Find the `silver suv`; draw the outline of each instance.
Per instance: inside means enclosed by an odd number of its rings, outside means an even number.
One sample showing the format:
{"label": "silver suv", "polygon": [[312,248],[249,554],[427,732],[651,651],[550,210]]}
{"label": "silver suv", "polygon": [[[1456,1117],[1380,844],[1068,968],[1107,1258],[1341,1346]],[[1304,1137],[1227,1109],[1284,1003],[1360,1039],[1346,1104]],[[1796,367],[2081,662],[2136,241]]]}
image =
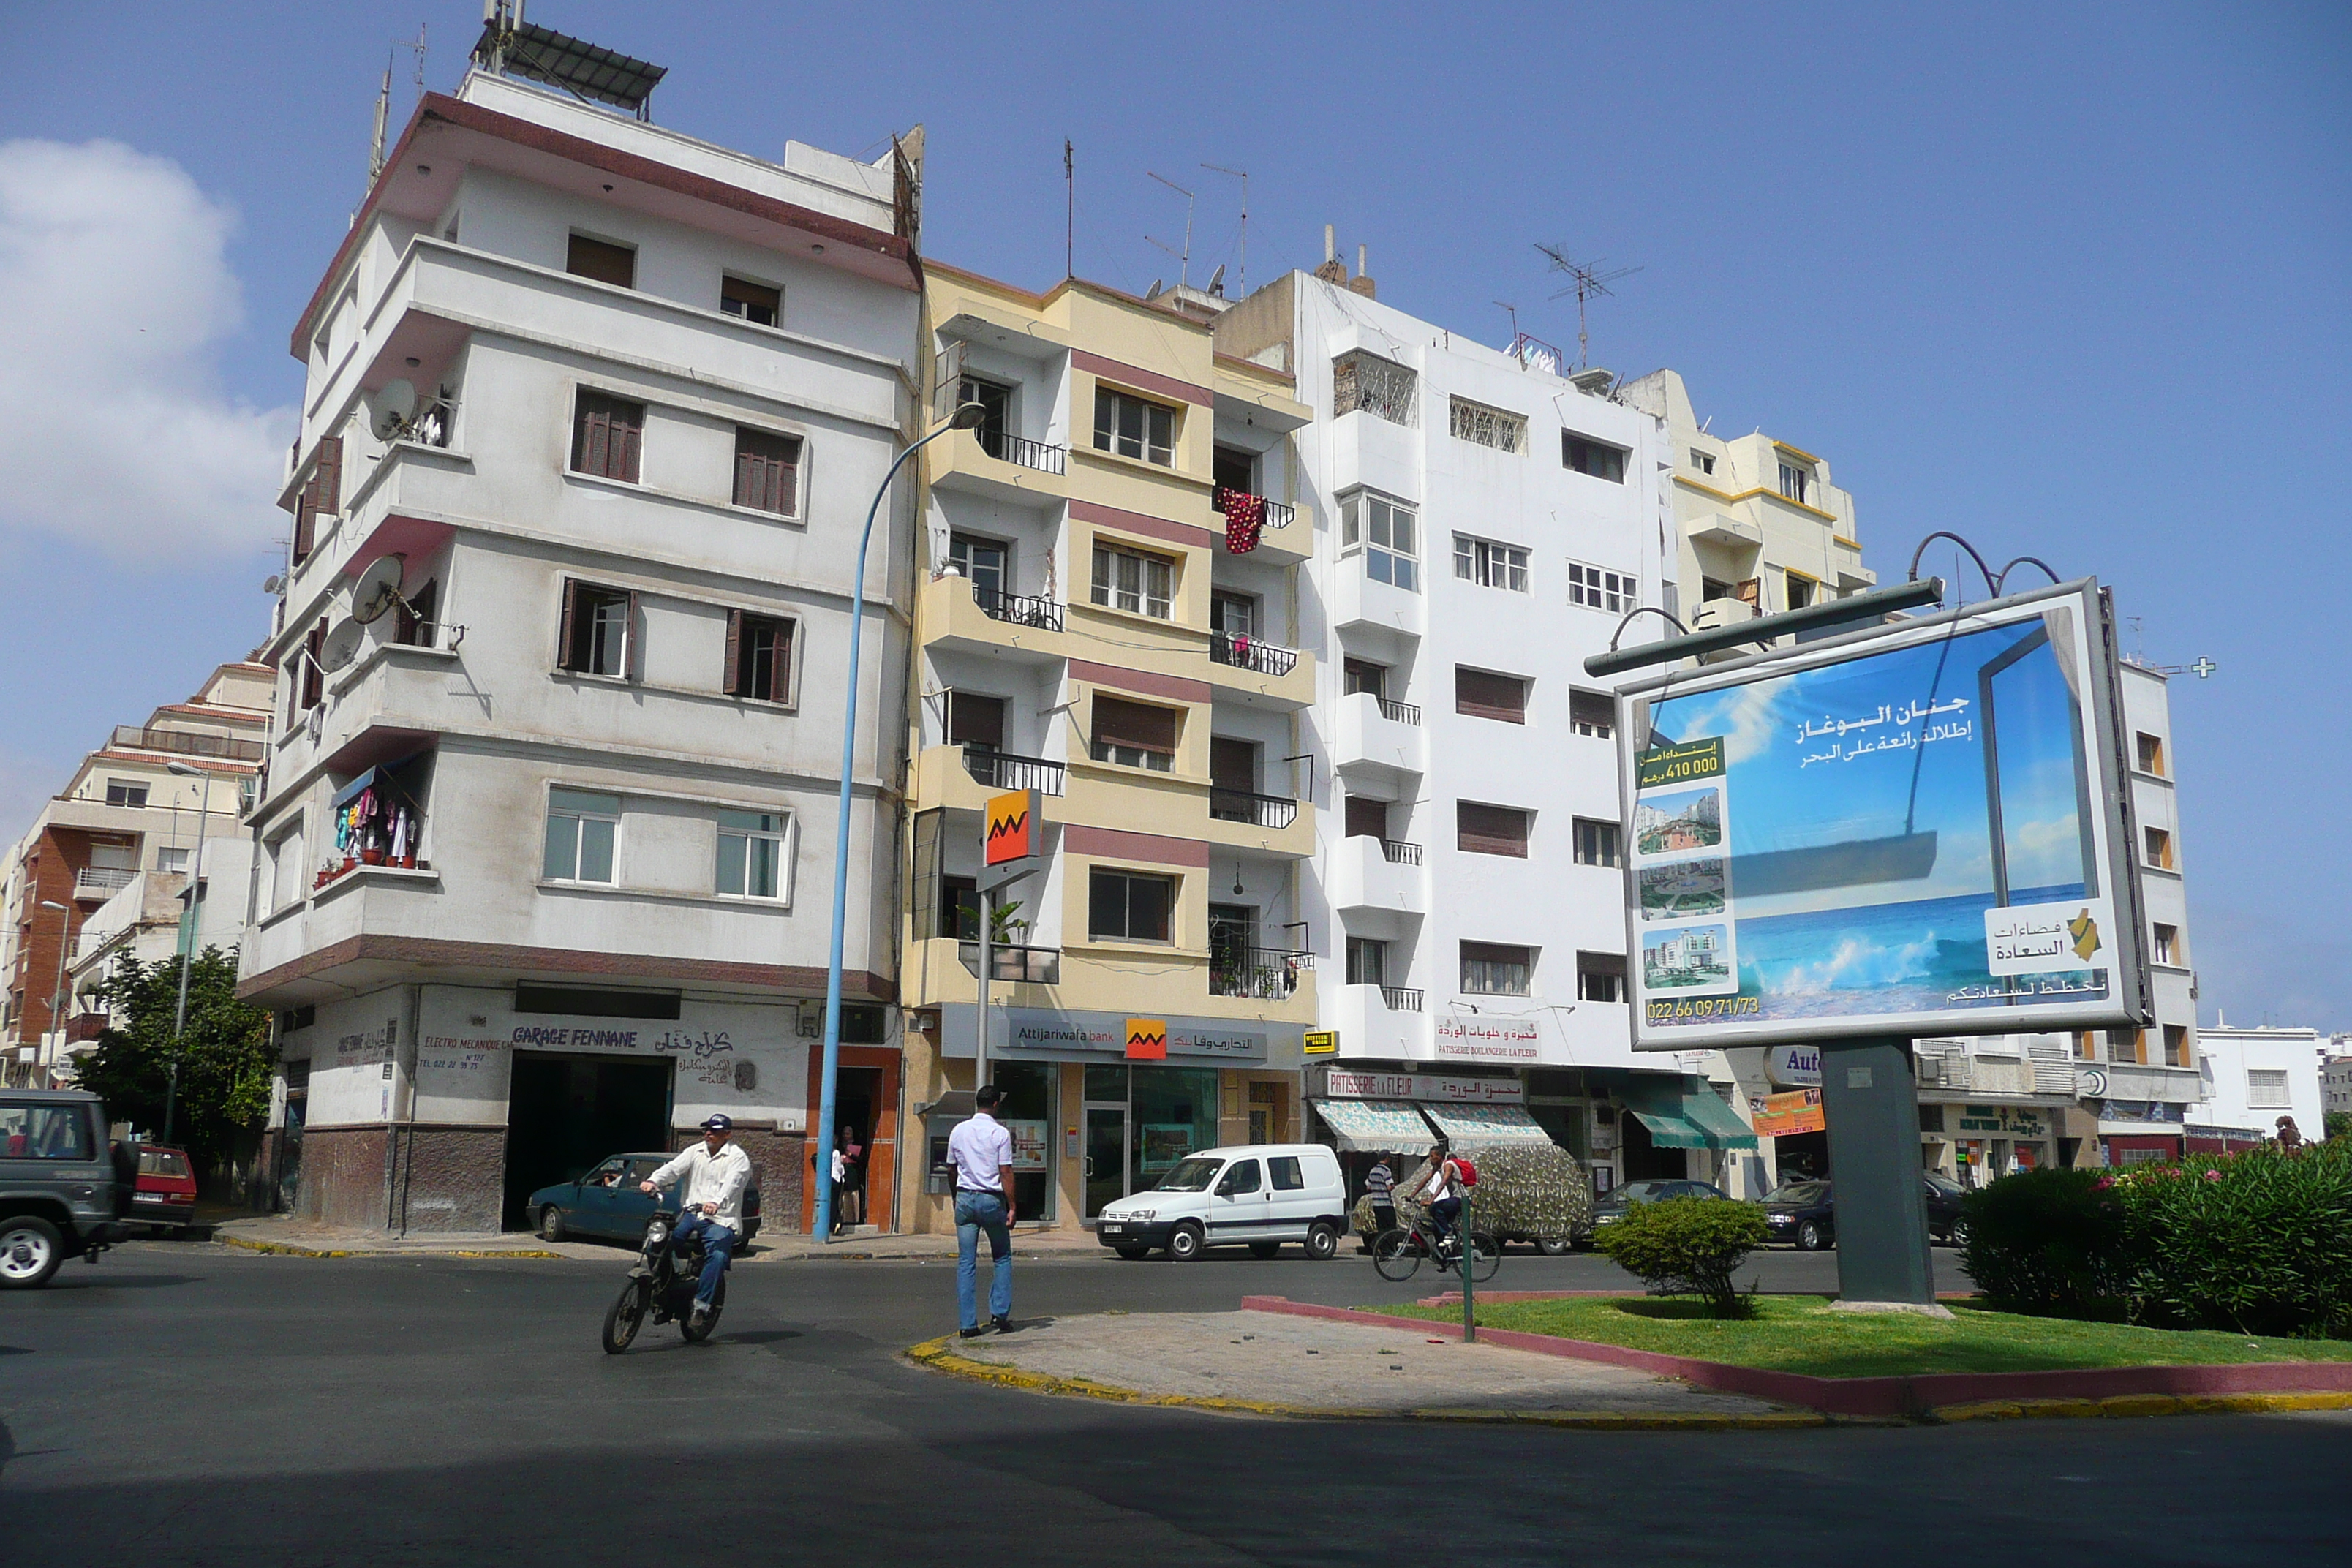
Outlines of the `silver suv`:
{"label": "silver suv", "polygon": [[68,1257],[81,1256],[92,1260],[130,1232],[121,1215],[135,1184],[135,1171],[124,1173],[125,1151],[110,1146],[108,1117],[101,1099],[87,1091],[0,1089],[0,1289],[26,1289],[44,1286]]}

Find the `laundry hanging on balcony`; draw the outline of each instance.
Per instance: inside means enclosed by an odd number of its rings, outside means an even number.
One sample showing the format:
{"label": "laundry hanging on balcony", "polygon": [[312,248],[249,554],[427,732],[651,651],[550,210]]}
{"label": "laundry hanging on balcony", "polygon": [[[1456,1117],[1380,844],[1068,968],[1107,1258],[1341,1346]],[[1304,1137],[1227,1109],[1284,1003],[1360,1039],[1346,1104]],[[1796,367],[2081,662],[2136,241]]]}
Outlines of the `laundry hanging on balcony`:
{"label": "laundry hanging on balcony", "polygon": [[1218,493],[1219,505],[1224,515],[1226,546],[1230,553],[1242,554],[1254,551],[1259,544],[1265,520],[1265,501],[1263,497],[1232,489],[1223,489]]}

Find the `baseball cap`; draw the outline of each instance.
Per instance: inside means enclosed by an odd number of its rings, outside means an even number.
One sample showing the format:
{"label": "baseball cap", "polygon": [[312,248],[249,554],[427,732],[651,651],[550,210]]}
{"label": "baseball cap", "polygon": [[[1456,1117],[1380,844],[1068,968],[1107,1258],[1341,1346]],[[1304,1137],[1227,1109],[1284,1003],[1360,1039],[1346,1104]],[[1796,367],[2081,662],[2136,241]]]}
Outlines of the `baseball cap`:
{"label": "baseball cap", "polygon": [[699,1125],[706,1131],[731,1131],[732,1124],[730,1117],[724,1113],[714,1113]]}

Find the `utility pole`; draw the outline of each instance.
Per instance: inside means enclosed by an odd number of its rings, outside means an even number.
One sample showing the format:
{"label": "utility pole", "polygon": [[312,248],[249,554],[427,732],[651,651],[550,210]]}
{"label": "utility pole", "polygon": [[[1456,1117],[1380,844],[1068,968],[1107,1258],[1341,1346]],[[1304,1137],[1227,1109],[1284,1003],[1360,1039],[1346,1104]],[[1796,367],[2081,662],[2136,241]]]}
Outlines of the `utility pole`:
{"label": "utility pole", "polygon": [[184,763],[167,763],[167,771],[175,775],[199,778],[201,784],[200,826],[190,883],[185,894],[187,903],[179,946],[179,969],[171,1063],[167,1083],[167,1097],[161,1142],[168,1146],[172,1142],[176,1107],[176,1092],[184,1052],[184,1039],[190,977],[196,939],[200,931],[204,851],[208,830],[210,774]]}

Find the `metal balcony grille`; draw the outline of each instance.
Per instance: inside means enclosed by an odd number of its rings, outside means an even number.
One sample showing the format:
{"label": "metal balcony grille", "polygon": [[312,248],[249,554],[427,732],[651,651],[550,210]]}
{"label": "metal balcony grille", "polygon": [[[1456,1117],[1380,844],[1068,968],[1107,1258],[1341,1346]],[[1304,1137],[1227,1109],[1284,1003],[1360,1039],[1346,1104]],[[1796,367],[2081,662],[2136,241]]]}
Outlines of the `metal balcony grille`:
{"label": "metal balcony grille", "polygon": [[1376,702],[1382,717],[1391,721],[1415,726],[1422,724],[1422,711],[1419,706],[1383,698],[1375,698]]}
{"label": "metal balcony grille", "polygon": [[1384,838],[1380,841],[1384,857],[1389,863],[1417,866],[1423,864],[1423,850],[1420,845],[1409,842],[1388,840]]}
{"label": "metal balcony grille", "polygon": [[[1061,950],[1017,945],[992,944],[990,954],[991,979],[997,981],[1059,985]],[[960,961],[967,972],[977,977],[979,969],[979,945],[976,941],[959,943]]]}
{"label": "metal balcony grille", "polygon": [[1219,663],[1276,677],[1286,676],[1297,666],[1299,657],[1297,651],[1244,636],[1217,632],[1213,634],[1211,651],[1212,658]]}
{"label": "metal balcony grille", "polygon": [[979,436],[979,444],[987,455],[999,460],[1056,475],[1065,474],[1066,449],[1060,446],[1045,444],[1002,432],[991,433],[983,430]]}
{"label": "metal balcony grille", "polygon": [[1296,992],[1299,969],[1311,966],[1311,953],[1255,947],[1212,947],[1209,989],[1213,995],[1272,1000],[1286,998]]}
{"label": "metal balcony grille", "polygon": [[976,783],[995,790],[1037,790],[1046,795],[1064,795],[1066,771],[1062,763],[1041,759],[1013,755],[981,744],[966,742],[963,749],[964,767]]}
{"label": "metal balcony grille", "polygon": [[1381,989],[1384,1005],[1392,1011],[1409,1011],[1419,1012],[1423,1010],[1423,992],[1418,989],[1382,985]]}
{"label": "metal balcony grille", "polygon": [[1262,827],[1278,829],[1289,826],[1297,818],[1299,805],[1297,799],[1266,795],[1238,790],[1213,786],[1210,800],[1210,816],[1216,820],[1247,823]]}
{"label": "metal balcony grille", "polygon": [[984,589],[976,583],[973,587],[975,601],[983,613],[992,618],[1009,624],[1058,632],[1064,629],[1063,605],[1056,601],[1046,597],[1014,595]]}

